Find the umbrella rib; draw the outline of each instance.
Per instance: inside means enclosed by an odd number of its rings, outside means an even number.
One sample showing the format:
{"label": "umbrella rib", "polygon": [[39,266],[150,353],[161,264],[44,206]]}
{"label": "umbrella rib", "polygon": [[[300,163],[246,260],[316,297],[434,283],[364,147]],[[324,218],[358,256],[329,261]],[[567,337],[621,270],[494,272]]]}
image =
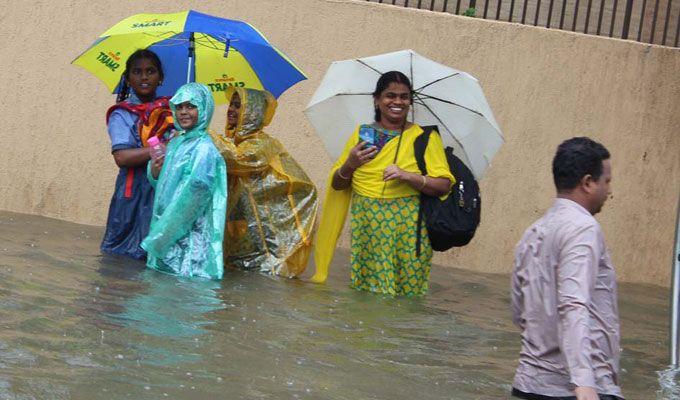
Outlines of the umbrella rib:
{"label": "umbrella rib", "polygon": [[173,43],[159,44],[159,42],[152,44],[155,47],[170,47],[180,45],[184,43],[185,42],[179,41],[175,41],[177,42]]}
{"label": "umbrella rib", "polygon": [[[171,37],[179,33],[172,31],[165,32],[155,34],[146,32],[145,31],[145,35],[151,36],[155,38],[161,38],[168,35],[172,35],[164,38],[163,41],[168,42],[165,44],[160,44],[160,42],[153,43],[155,47],[167,47],[184,44],[188,42],[188,39],[179,38]],[[203,34],[202,38],[198,40],[195,40],[195,44],[200,45],[204,47],[216,50],[220,50],[219,45],[220,42],[215,40],[211,35],[207,34]]]}
{"label": "umbrella rib", "polygon": [[[202,39],[203,39],[211,45],[209,46],[202,42],[204,41],[198,40],[200,41],[195,41],[196,43],[208,48],[210,48],[216,50],[220,50],[218,46],[211,35],[205,34],[204,33]],[[217,43],[221,43],[218,40]]]}
{"label": "umbrella rib", "polygon": [[178,32],[172,31],[167,31],[163,32],[159,32],[155,34],[150,32],[144,32],[145,35],[155,37],[161,37],[167,35],[171,35],[173,36],[178,34]]}
{"label": "umbrella rib", "polygon": [[[429,111],[446,130],[452,134],[450,135],[453,139],[461,148],[462,150],[462,145],[461,145],[459,140],[453,134],[453,132],[444,121],[441,120],[437,114],[435,114],[429,106],[423,102],[424,103],[421,103],[426,110]],[[416,97],[420,94],[416,93],[415,93]]]}
{"label": "umbrella rib", "polygon": [[354,96],[373,95],[373,93],[365,92],[367,93],[339,93],[334,96]]}
{"label": "umbrella rib", "polygon": [[166,34],[171,34],[174,35],[161,40],[169,43],[161,44],[160,45],[161,41],[154,43],[153,46],[158,47],[168,47],[182,44],[188,42],[188,39],[177,38],[173,36],[178,34],[175,32],[169,31],[162,34],[154,35],[149,33],[145,33],[146,35],[158,38],[163,36]]}
{"label": "umbrella rib", "polygon": [[[411,86],[412,86],[414,81],[413,72],[413,53],[411,52],[409,53],[410,59],[410,78]],[[415,118],[415,108],[412,107],[411,110],[411,117],[413,121]]]}
{"label": "umbrella rib", "polygon": [[412,84],[414,80],[413,73],[413,53],[409,53],[409,59],[410,65],[409,63],[410,73],[409,71],[410,76],[409,77]]}
{"label": "umbrella rib", "polygon": [[[462,105],[453,102],[448,100],[446,100],[436,97],[421,93],[417,92],[414,93],[418,95],[424,97],[427,99],[435,100],[448,104],[462,108],[474,113],[482,117],[484,117],[484,115],[478,111],[474,110]],[[422,100],[419,98],[420,101],[424,101]],[[423,105],[425,105],[424,102]]]}
{"label": "umbrella rib", "polygon": [[452,74],[433,81],[417,89],[414,90],[418,91],[421,91],[429,86],[455,76],[461,74],[458,72]]}
{"label": "umbrella rib", "polygon": [[377,73],[377,74],[382,75],[382,72],[372,67],[361,60],[359,59],[354,60],[361,64]]}

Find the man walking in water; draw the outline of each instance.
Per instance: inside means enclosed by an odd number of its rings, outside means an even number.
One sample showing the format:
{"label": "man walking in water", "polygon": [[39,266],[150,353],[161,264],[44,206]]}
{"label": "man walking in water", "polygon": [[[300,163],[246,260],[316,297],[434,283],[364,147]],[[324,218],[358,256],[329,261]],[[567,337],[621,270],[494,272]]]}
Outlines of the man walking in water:
{"label": "man walking in water", "polygon": [[521,330],[522,347],[511,395],[528,400],[609,400],[622,399],[619,384],[619,342],[620,334],[615,273],[600,225],[593,216],[599,212],[610,193],[611,170],[610,155],[604,146],[586,137],[576,137],[560,143],[553,161],[553,176],[558,195],[551,208],[527,230],[516,248],[512,284],[512,301],[513,321]]}

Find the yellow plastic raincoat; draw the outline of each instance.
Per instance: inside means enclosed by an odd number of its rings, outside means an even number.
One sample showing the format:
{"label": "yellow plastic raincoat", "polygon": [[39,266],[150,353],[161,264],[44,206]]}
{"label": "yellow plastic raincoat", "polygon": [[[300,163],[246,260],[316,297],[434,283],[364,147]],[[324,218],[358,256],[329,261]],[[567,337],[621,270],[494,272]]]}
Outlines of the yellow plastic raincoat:
{"label": "yellow plastic raincoat", "polygon": [[213,141],[226,161],[228,172],[228,190],[227,219],[224,244],[225,265],[243,269],[252,269],[287,277],[296,277],[304,272],[310,255],[318,204],[317,189],[303,170],[289,154],[280,142],[261,130],[271,122],[277,106],[276,100],[269,92],[231,87],[226,92],[228,105],[236,92],[241,100],[237,126],[232,130],[226,129],[224,134],[211,133]]}

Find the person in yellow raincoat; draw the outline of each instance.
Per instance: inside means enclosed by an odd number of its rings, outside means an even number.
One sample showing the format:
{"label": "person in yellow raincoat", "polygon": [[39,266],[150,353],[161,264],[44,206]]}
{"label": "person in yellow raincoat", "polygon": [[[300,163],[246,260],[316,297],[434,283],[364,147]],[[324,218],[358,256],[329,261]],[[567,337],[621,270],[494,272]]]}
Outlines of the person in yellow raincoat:
{"label": "person in yellow raincoat", "polygon": [[343,152],[331,170],[315,251],[316,272],[311,280],[315,282],[325,282],[338,237],[343,227],[348,209],[351,209],[351,286],[356,289],[392,295],[421,295],[427,292],[431,262],[432,250],[424,223],[421,232],[421,252],[416,252],[417,223],[421,193],[432,196],[445,196],[455,180],[449,169],[441,139],[438,134],[431,134],[424,156],[428,174],[422,175],[417,165],[414,152],[414,140],[424,132],[421,127],[406,120],[412,100],[412,87],[409,79],[402,72],[390,71],[380,76],[373,94],[376,122],[358,126],[347,142]]}
{"label": "person in yellow raincoat", "polygon": [[280,142],[263,131],[273,118],[277,105],[276,99],[267,91],[230,87],[226,92],[228,103],[227,127],[224,134],[212,134],[212,139],[227,163],[228,173],[228,188],[227,221],[224,244],[225,265],[242,269],[257,269],[261,271],[286,277],[297,277],[305,270],[310,254],[318,204],[317,189],[297,162],[293,159]]}

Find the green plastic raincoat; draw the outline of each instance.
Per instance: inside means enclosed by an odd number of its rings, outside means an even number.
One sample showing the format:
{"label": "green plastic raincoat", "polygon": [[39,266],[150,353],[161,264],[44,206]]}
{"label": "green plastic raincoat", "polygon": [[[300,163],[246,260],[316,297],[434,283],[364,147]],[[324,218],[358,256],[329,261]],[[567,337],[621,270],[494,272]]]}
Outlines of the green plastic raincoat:
{"label": "green plastic raincoat", "polygon": [[174,126],[180,131],[179,135],[170,141],[167,148],[164,163],[157,181],[152,178],[150,162],[147,172],[148,177],[155,189],[154,205],[149,234],[140,245],[147,251],[147,266],[156,270],[183,276],[219,279],[223,277],[223,243],[227,197],[226,178],[226,164],[206,131],[214,111],[214,101],[210,90],[202,84],[190,83],[181,87],[169,102],[176,121],[176,106],[187,101],[198,107],[198,121],[194,127],[184,132],[177,121]]}

